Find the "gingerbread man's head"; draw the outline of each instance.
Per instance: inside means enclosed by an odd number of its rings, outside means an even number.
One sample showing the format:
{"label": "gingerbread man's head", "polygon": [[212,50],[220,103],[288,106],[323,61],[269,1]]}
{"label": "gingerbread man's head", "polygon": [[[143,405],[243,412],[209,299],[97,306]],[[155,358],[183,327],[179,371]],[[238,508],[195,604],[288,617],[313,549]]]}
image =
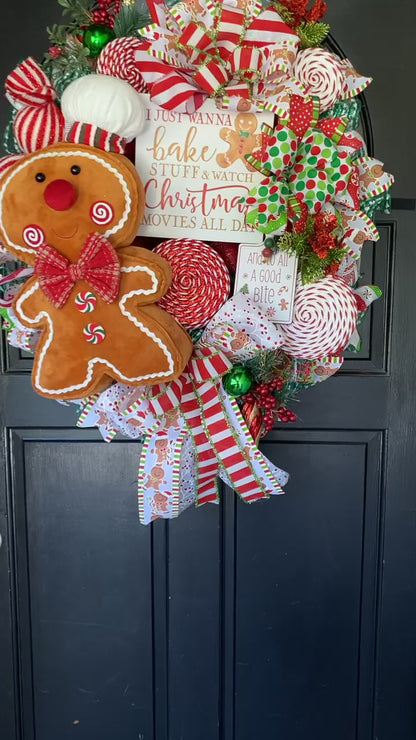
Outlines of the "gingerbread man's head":
{"label": "gingerbread man's head", "polygon": [[256,116],[252,113],[239,113],[235,119],[235,128],[237,132],[245,132],[243,133],[253,134],[257,127],[258,121]]}
{"label": "gingerbread man's head", "polygon": [[[3,244],[20,259],[30,264],[35,262],[37,249],[43,244],[49,244],[71,261],[76,261],[87,236],[92,232],[104,234],[115,247],[130,244],[136,234],[144,209],[144,193],[141,181],[134,167],[122,154],[100,148],[112,146],[120,152],[120,135],[108,133],[97,126],[73,122],[76,116],[82,116],[82,110],[76,110],[71,117],[71,98],[66,103],[65,92],[62,102],[63,111],[67,108],[66,122],[73,125],[73,139],[87,133],[93,146],[75,142],[64,142],[27,154],[6,171],[0,183],[0,231]],[[88,89],[79,90],[93,81],[83,77],[68,88],[70,95],[74,95],[79,109],[78,94],[88,99]],[[94,82],[103,92],[102,76],[94,75]],[[136,98],[132,98],[136,105],[135,113],[139,123],[141,114]],[[123,95],[136,93],[123,83]],[[114,80],[104,77],[104,88],[114,84]]]}

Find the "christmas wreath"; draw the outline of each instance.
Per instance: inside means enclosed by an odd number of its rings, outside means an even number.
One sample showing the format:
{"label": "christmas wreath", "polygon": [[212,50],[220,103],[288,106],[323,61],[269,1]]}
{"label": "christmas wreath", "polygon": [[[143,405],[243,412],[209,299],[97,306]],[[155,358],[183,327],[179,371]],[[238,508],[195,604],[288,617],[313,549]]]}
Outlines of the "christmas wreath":
{"label": "christmas wreath", "polygon": [[97,426],[107,442],[119,432],[143,442],[139,468],[139,510],[142,523],[176,516],[188,506],[218,501],[218,475],[247,503],[280,493],[289,476],[266,459],[258,448],[259,439],[276,424],[296,421],[293,404],[297,392],[323,381],[342,367],[344,349],[359,350],[358,328],[380,288],[359,283],[361,249],[365,241],[379,239],[372,219],[376,209],[388,210],[392,176],[384,172],[382,162],[367,155],[365,142],[359,131],[361,93],[371,81],[323,45],[330,29],[322,20],[327,5],[321,0],[282,0],[263,5],[255,0],[186,0],[175,4],[149,0],[147,10],[128,0],[59,0],[67,22],[47,29],[51,44],[41,64],[29,56],[7,76],[5,87],[12,113],[2,141],[6,154],[0,162],[1,314],[9,343],[34,354],[32,381],[36,391],[48,398],[79,405],[79,427]]}

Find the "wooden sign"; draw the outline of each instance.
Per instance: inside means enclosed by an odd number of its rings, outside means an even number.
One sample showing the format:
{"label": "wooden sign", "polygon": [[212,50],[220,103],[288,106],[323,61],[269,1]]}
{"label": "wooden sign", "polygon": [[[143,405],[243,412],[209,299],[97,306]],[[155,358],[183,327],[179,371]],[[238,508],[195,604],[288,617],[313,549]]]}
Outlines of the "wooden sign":
{"label": "wooden sign", "polygon": [[252,227],[245,225],[246,206],[238,201],[265,177],[250,165],[243,156],[261,147],[261,123],[273,124],[273,113],[243,112],[218,109],[213,100],[208,100],[193,115],[163,109],[151,103],[148,95],[141,95],[146,111],[146,124],[143,132],[136,140],[136,167],[145,187],[146,201],[144,218],[138,233],[143,236],[163,238],[192,238],[219,241],[257,243],[260,235]]}
{"label": "wooden sign", "polygon": [[295,290],[296,284],[297,258],[283,251],[278,251],[266,261],[262,254],[262,245],[241,244],[239,249],[234,292],[243,291],[257,304],[262,308],[270,320],[281,324],[290,323],[292,319]]}

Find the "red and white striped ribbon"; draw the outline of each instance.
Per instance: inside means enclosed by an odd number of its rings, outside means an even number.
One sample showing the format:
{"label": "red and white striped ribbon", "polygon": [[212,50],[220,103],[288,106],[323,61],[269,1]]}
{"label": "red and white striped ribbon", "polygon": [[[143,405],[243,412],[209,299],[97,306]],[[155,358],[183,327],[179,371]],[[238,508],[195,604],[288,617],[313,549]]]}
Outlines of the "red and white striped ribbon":
{"label": "red and white striped ribbon", "polygon": [[21,154],[10,154],[0,158],[0,175],[2,174],[21,159],[23,155]]}
{"label": "red and white striped ribbon", "polygon": [[93,124],[78,122],[74,122],[66,136],[68,142],[80,143],[99,148],[103,150],[117,153],[124,154],[127,142],[124,138],[116,134],[107,131]]}
{"label": "red and white striped ribbon", "polygon": [[[152,100],[162,107],[188,113],[198,109],[207,96],[223,95],[227,98],[234,96],[250,98],[252,84],[281,68],[285,71],[288,65],[281,54],[283,61],[271,61],[262,54],[261,49],[292,46],[295,51],[299,38],[281,19],[273,8],[263,10],[260,2],[247,2],[244,10],[221,2],[209,3],[204,0],[204,13],[190,21],[189,14],[163,6],[155,0],[149,0],[154,24],[142,30],[149,41],[149,48],[136,51],[135,58],[138,69],[149,87]],[[174,42],[174,47],[161,44],[162,37]],[[212,16],[214,24],[208,25],[206,19]]]}
{"label": "red and white striped ribbon", "polygon": [[6,96],[13,105],[18,109],[22,105],[40,105],[54,101],[56,97],[56,93],[49,79],[37,63],[32,57],[29,57],[19,64],[7,77],[5,83]]}
{"label": "red and white striped ribbon", "polygon": [[[224,469],[234,488],[241,498],[248,502],[269,496],[272,490],[282,491],[277,481],[271,482],[272,475],[265,460],[246,431],[246,445],[243,450],[234,429],[234,425],[243,423],[237,412],[236,403],[227,397],[222,390],[219,378],[232,367],[232,363],[220,352],[214,353],[208,348],[204,348],[199,351],[202,356],[193,357],[187,366],[184,374],[167,386],[154,386],[152,390],[154,394],[149,403],[154,414],[159,417],[178,405],[192,436],[197,453],[198,467],[198,504],[217,500],[216,478],[220,467]],[[267,479],[261,481],[255,473],[252,462],[255,454],[258,463],[260,455]],[[234,423],[230,423],[229,412],[233,413]]]}
{"label": "red and white striped ribbon", "polygon": [[48,78],[34,59],[29,57],[17,66],[7,77],[5,82],[6,96],[12,104],[18,111],[13,123],[13,130],[18,144],[23,152],[30,153],[63,140],[64,126],[64,120],[61,110],[55,102],[56,91]]}
{"label": "red and white striped ribbon", "polygon": [[17,143],[24,153],[30,153],[63,140],[64,130],[64,118],[58,106],[55,103],[51,102],[43,105],[31,105],[23,107],[18,111],[13,123],[13,128]]}

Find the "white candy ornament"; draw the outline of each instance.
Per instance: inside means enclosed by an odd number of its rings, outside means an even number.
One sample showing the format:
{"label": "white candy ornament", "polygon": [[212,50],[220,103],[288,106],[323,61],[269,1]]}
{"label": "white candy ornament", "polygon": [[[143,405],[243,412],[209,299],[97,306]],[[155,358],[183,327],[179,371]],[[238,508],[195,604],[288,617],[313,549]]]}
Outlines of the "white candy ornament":
{"label": "white candy ornament", "polygon": [[304,86],[308,94],[317,96],[320,101],[320,110],[323,111],[329,109],[333,106],[337,99],[342,98],[344,81],[345,76],[342,64],[341,59],[335,55],[320,48],[310,48],[299,51],[293,66],[293,74]]}
{"label": "white candy ornament", "polygon": [[77,122],[86,122],[113,133],[129,141],[136,137],[143,128],[145,120],[145,111],[140,96],[128,82],[107,75],[91,74],[75,80],[66,87],[61,97],[61,107],[67,129]]}
{"label": "white candy ornament", "polygon": [[284,338],[281,349],[294,357],[308,359],[322,358],[326,355],[339,354],[347,346],[356,326],[358,312],[356,299],[352,291],[343,280],[332,276],[328,276],[318,281],[304,286],[299,279],[295,296],[293,320],[290,324],[279,326]]}

